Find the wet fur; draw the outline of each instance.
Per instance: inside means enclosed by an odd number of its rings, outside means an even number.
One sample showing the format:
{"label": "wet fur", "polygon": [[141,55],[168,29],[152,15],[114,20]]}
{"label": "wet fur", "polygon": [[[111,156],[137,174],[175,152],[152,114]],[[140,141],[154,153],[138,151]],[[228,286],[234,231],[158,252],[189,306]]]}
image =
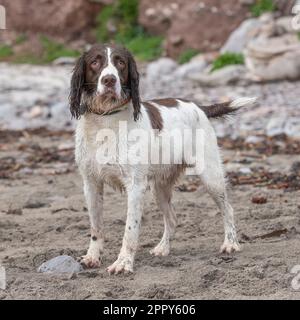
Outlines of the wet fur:
{"label": "wet fur", "polygon": [[[175,144],[174,157],[181,161],[168,164],[155,164],[139,165],[123,164],[118,157],[115,162],[103,164],[97,161],[97,155],[101,142],[97,141],[97,135],[100,129],[111,129],[118,138],[119,122],[127,122],[128,132],[138,128],[149,132],[154,129],[162,136],[177,128],[182,132],[186,129],[202,129],[205,134],[204,150],[202,155],[205,163],[204,171],[199,176],[205,187],[214,200],[222,214],[224,222],[225,238],[220,251],[228,253],[239,250],[239,246],[233,218],[233,210],[228,201],[222,162],[214,130],[207,116],[207,112],[213,117],[232,112],[241,107],[252,103],[254,99],[244,98],[238,99],[223,106],[201,107],[192,102],[180,99],[155,100],[142,103],[139,94],[139,76],[135,62],[131,54],[124,48],[98,45],[94,47],[80,58],[75,67],[71,82],[70,103],[70,110],[73,117],[79,119],[76,130],[76,139],[75,158],[83,179],[84,191],[91,223],[91,234],[90,245],[86,255],[80,258],[80,262],[87,268],[100,267],[104,241],[103,210],[103,187],[105,183],[116,189],[127,192],[127,214],[125,230],[121,249],[117,259],[108,269],[109,273],[132,272],[135,255],[138,245],[138,238],[142,217],[144,197],[149,183],[153,191],[157,203],[163,214],[164,224],[164,231],[162,239],[155,248],[151,250],[151,254],[163,256],[168,255],[170,250],[170,239],[175,230],[176,222],[176,215],[171,203],[174,183],[186,169],[194,165],[189,157],[182,158],[182,149],[179,144]],[[119,75],[118,81],[122,82],[122,96],[118,102],[96,92],[98,88],[95,84],[95,76],[88,67],[92,57],[97,51],[102,53],[105,48],[107,53],[120,54],[126,61],[126,71]],[[131,99],[119,112],[112,114],[105,112],[113,109],[125,97]],[[114,70],[114,65],[105,65],[97,75],[99,84],[103,70]],[[134,142],[126,141],[129,147]],[[153,150],[156,154],[162,150]],[[155,137],[160,138],[156,131]]]}

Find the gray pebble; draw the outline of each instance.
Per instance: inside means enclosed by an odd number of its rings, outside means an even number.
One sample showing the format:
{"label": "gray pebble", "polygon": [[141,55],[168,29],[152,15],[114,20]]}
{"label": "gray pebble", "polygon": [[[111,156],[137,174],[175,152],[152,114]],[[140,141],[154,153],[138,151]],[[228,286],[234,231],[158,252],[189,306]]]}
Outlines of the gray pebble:
{"label": "gray pebble", "polygon": [[56,274],[65,273],[72,273],[79,272],[83,270],[83,268],[80,263],[78,263],[75,259],[70,256],[64,255],[60,256],[58,256],[45,262],[39,267],[37,271],[39,272],[46,273],[58,273]]}

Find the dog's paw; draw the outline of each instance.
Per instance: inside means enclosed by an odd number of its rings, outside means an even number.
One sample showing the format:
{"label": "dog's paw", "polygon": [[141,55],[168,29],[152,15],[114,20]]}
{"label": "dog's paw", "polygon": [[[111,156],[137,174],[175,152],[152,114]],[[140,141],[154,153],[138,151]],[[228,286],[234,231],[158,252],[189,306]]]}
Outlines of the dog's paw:
{"label": "dog's paw", "polygon": [[241,248],[238,242],[234,242],[224,241],[224,242],[220,249],[220,253],[225,253],[229,254],[235,252],[241,251]]}
{"label": "dog's paw", "polygon": [[162,244],[158,244],[154,249],[150,250],[150,254],[156,256],[168,256],[170,251],[170,249],[168,245]]}
{"label": "dog's paw", "polygon": [[122,273],[126,274],[133,273],[133,260],[131,256],[121,256],[110,266],[106,269],[109,273],[110,274],[118,274]]}
{"label": "dog's paw", "polygon": [[99,268],[101,264],[100,258],[97,258],[87,254],[87,255],[82,256],[76,259],[84,268]]}

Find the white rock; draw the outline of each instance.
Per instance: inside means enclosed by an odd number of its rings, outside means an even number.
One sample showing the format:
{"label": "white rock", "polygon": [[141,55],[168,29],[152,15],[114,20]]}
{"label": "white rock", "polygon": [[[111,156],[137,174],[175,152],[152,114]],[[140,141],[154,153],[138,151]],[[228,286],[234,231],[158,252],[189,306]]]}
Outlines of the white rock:
{"label": "white rock", "polygon": [[170,75],[178,66],[178,65],[173,59],[167,58],[161,58],[157,60],[148,64],[146,71],[147,75],[148,78],[153,79],[157,79],[158,81],[158,78],[164,75]]}
{"label": "white rock", "polygon": [[275,21],[276,25],[276,27],[287,33],[293,33],[298,31],[294,29],[293,26],[292,22],[295,17],[293,16],[284,16],[279,18]]}
{"label": "white rock", "polygon": [[250,168],[246,167],[243,167],[239,169],[239,172],[243,174],[251,174],[252,170]]}
{"label": "white rock", "polygon": [[285,132],[286,117],[283,115],[281,116],[279,116],[271,118],[268,123],[266,129],[266,133],[267,135],[272,137],[277,135],[284,134]]}
{"label": "white rock", "polygon": [[265,139],[264,138],[259,136],[248,136],[245,141],[246,143],[253,144],[261,142]]}
{"label": "white rock", "polygon": [[246,80],[246,70],[245,66],[241,65],[231,65],[223,68],[210,73],[195,74],[191,74],[188,78],[202,85],[207,86],[218,86],[230,84],[238,82],[240,80]]}
{"label": "white rock", "polygon": [[274,19],[274,15],[269,13],[262,15],[259,19],[261,25],[257,37],[249,40],[244,51],[246,66],[250,73],[253,80],[260,81],[289,80],[295,80],[300,79],[300,44],[298,36],[292,28],[291,22],[294,17],[283,17],[279,19]]}
{"label": "white rock", "polygon": [[290,51],[285,53],[281,55],[280,54],[271,59],[261,59],[248,55],[245,58],[245,62],[248,69],[253,76],[257,81],[261,81],[263,82],[267,81],[282,80],[295,80],[300,79],[300,47],[299,50]]}
{"label": "white rock", "polygon": [[37,106],[33,107],[27,115],[28,118],[35,118],[41,116],[43,113],[43,111],[41,107],[40,106]]}
{"label": "white rock", "polygon": [[258,29],[261,25],[261,21],[259,21],[259,19],[252,18],[254,19],[248,19],[243,22],[242,23],[237,29],[233,31],[224,45],[221,49],[221,53],[228,52],[242,53],[246,45],[250,40],[254,38]]}
{"label": "white rock", "polygon": [[202,59],[198,58],[197,60],[193,60],[189,62],[178,67],[174,74],[175,77],[183,78],[193,74],[197,74],[203,72],[206,67],[207,67],[207,63],[205,59],[203,57]]}
{"label": "white rock", "polygon": [[146,98],[146,99],[158,97],[157,96],[161,96],[161,90],[166,86],[173,84],[174,86],[176,79],[173,75],[174,71],[178,68],[178,64],[173,60],[169,58],[161,58],[151,63],[147,67],[146,72],[146,76],[141,82],[141,91]]}
{"label": "white rock", "polygon": [[300,79],[300,43],[296,34],[286,34],[279,37],[274,37],[266,39],[260,38],[250,42],[245,51],[245,63],[253,78],[259,81],[290,80],[295,80]]}
{"label": "white rock", "polygon": [[57,148],[59,150],[74,149],[75,146],[73,142],[68,142],[70,143],[60,143]]}
{"label": "white rock", "polygon": [[54,65],[74,65],[74,64],[76,60],[76,58],[74,57],[60,57],[56,59],[51,63]]}
{"label": "white rock", "polygon": [[299,117],[289,117],[291,118],[287,119],[284,130],[285,134],[291,137],[299,139],[300,137],[300,121]]}
{"label": "white rock", "polygon": [[154,17],[156,13],[156,10],[153,8],[148,8],[145,12],[146,16],[149,17]]}
{"label": "white rock", "polygon": [[300,45],[299,40],[297,35],[293,34],[286,34],[279,37],[272,37],[267,39],[263,38],[259,38],[255,40],[249,42],[245,52],[245,54],[258,59],[272,59],[272,58],[285,53],[293,51],[300,51]]}

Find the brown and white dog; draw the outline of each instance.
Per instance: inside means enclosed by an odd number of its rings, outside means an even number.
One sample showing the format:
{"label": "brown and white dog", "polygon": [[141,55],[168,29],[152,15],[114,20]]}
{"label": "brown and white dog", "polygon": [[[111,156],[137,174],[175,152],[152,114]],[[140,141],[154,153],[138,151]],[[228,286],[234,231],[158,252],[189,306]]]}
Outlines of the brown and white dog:
{"label": "brown and white dog", "polygon": [[[233,113],[241,107],[255,103],[255,98],[240,98],[228,103],[207,106],[203,106],[181,99],[160,99],[144,102],[140,101],[139,88],[139,76],[134,58],[125,48],[112,45],[96,45],[80,57],[74,69],[71,81],[70,108],[72,116],[79,120],[76,131],[76,161],[83,179],[85,196],[91,223],[91,236],[89,248],[86,255],[80,258],[81,263],[88,268],[99,267],[103,250],[104,237],[103,220],[103,185],[107,184],[127,193],[127,215],[124,238],[118,258],[108,269],[108,273],[132,272],[135,254],[138,246],[138,238],[142,215],[144,197],[148,184],[154,192],[157,203],[163,214],[164,222],[164,232],[160,243],[149,253],[159,256],[168,255],[170,250],[169,240],[176,226],[176,217],[171,204],[172,190],[175,182],[181,174],[195,166],[190,156],[183,153],[183,144],[175,142],[170,163],[161,162],[155,163],[137,163],[133,161],[134,156],[130,149],[134,141],[118,134],[120,123],[126,122],[126,134],[138,129],[147,132],[153,132],[157,140],[163,138],[175,128],[181,133],[191,130],[190,143],[195,144],[191,140],[196,129],[202,130],[204,139],[203,147],[200,156],[203,167],[201,171],[196,172],[221,211],[224,219],[225,239],[220,251],[228,253],[240,250],[234,223],[233,210],[228,201],[222,163],[214,130],[208,118],[218,118]],[[97,154],[104,144],[103,134],[108,129],[117,135],[112,140],[116,145],[118,150],[123,150],[121,154],[111,156],[110,161],[99,161]],[[158,155],[162,150],[162,146],[154,146],[142,140],[147,151]],[[113,143],[105,140],[108,151]]]}

